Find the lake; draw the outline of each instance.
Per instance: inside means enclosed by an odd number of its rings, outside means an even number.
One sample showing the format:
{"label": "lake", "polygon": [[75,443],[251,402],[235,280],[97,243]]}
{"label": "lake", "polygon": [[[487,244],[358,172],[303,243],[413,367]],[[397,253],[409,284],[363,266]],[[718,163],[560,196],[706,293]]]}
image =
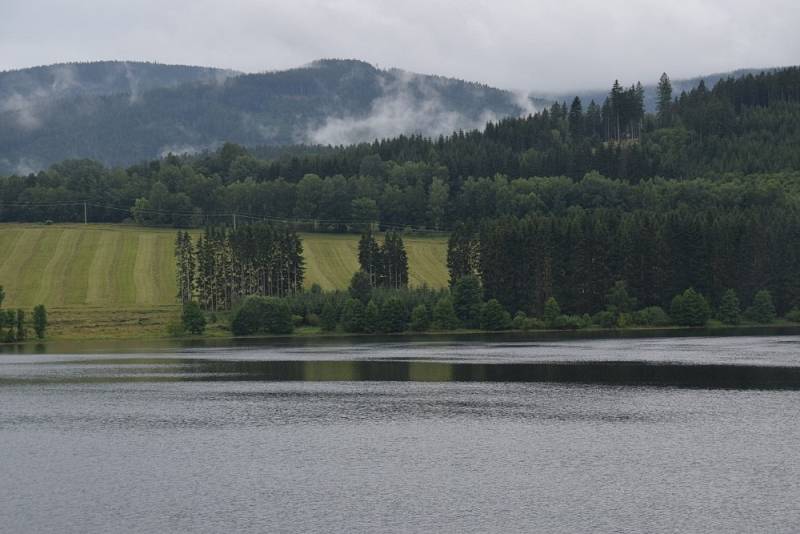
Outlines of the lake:
{"label": "lake", "polygon": [[665,532],[797,532],[800,515],[800,336],[752,337],[528,341],[519,338],[342,340],[188,344],[58,345],[0,348],[0,532]]}

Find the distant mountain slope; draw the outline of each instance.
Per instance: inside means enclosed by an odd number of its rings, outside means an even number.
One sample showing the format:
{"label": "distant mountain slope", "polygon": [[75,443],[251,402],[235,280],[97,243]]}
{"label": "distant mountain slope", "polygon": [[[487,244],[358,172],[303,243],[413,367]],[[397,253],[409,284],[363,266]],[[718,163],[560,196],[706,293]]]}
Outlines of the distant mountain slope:
{"label": "distant mountain slope", "polygon": [[16,96],[20,99],[42,98],[59,98],[92,95],[129,94],[135,97],[145,91],[157,88],[172,87],[185,83],[196,82],[218,82],[240,73],[235,71],[203,67],[122,61],[100,61],[83,63],[66,63],[0,72],[0,102]]}
{"label": "distant mountain slope", "polygon": [[229,141],[249,146],[304,143],[323,144],[344,144],[407,133],[435,135],[482,126],[488,120],[519,114],[532,107],[531,102],[512,93],[475,83],[396,70],[382,70],[356,60],[321,60],[306,67],[277,72],[243,75],[211,69],[123,63],[58,66],[0,74],[0,173],[33,171],[66,158],[91,158],[113,165],[125,165],[173,152],[196,152]]}
{"label": "distant mountain slope", "polygon": [[[685,79],[672,79],[673,95],[677,97],[683,90],[687,92],[697,87],[700,81],[704,81],[707,87],[712,88],[720,79],[738,78],[751,74],[757,74],[763,72],[772,72],[777,68],[750,68],[712,74]],[[585,107],[592,100],[601,105],[608,95],[608,89],[584,90],[552,94],[534,93],[538,97],[546,100],[570,103],[577,94]],[[645,111],[650,112],[656,112],[657,81],[652,83],[642,80],[645,91]],[[620,80],[622,86],[630,86],[632,82]]]}

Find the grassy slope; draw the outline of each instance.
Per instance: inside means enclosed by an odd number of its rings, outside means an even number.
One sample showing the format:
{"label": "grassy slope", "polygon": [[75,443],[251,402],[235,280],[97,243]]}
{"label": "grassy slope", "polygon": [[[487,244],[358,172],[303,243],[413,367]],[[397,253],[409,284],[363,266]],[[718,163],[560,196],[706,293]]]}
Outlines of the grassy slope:
{"label": "grassy slope", "polygon": [[[154,229],[116,225],[70,225],[0,224],[0,284],[7,290],[4,306],[29,308],[41,302],[49,307],[90,310],[145,309],[174,305],[176,292],[173,247],[175,231],[167,229]],[[346,287],[352,274],[357,270],[357,235],[303,234],[307,286],[317,282],[325,289],[341,289]],[[412,285],[444,286],[448,280],[445,261],[446,245],[444,238],[424,238],[410,237],[406,239]]]}

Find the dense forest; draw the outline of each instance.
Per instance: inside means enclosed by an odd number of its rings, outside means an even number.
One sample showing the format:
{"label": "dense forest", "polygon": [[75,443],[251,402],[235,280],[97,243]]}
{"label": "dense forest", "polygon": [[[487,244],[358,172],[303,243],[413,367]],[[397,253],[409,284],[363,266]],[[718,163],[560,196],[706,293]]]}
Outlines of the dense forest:
{"label": "dense forest", "polygon": [[797,188],[792,174],[800,165],[800,69],[792,68],[766,74],[721,81],[711,90],[702,85],[690,92],[672,96],[667,76],[662,79],[662,93],[657,114],[643,114],[639,87],[624,88],[616,84],[604,103],[565,102],[524,118],[489,123],[483,131],[459,132],[435,139],[405,136],[337,149],[294,151],[291,156],[262,160],[238,145],[228,144],[217,151],[194,157],[168,157],[123,169],[111,169],[89,160],[67,160],[39,173],[0,178],[0,220],[83,221],[85,200],[90,221],[120,222],[128,218],[149,225],[199,226],[224,213],[261,218],[302,219],[319,230],[346,231],[348,223],[379,222],[384,225],[451,229],[456,222],[500,216],[554,213],[573,205],[585,208],[656,209],[669,202],[694,202],[691,196],[698,193],[713,204],[729,202],[718,195],[740,188],[739,202],[757,201],[762,189],[772,189],[771,194],[793,198]]}

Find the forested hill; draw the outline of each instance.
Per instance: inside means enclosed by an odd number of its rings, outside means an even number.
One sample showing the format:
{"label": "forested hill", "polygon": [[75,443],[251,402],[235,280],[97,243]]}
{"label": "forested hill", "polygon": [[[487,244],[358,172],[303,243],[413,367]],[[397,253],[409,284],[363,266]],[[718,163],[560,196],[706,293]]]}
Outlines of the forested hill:
{"label": "forested hill", "polygon": [[60,65],[0,73],[0,173],[35,171],[67,158],[91,158],[108,165],[126,165],[172,153],[183,153],[214,149],[228,141],[248,146],[302,143],[321,144],[344,144],[409,133],[435,135],[482,126],[486,121],[519,114],[532,103],[522,101],[512,93],[481,85],[442,77],[419,75],[398,70],[381,70],[363,62],[351,60],[321,60],[301,69],[245,75],[215,69],[120,62]]}
{"label": "forested hill", "polygon": [[[757,75],[763,72],[771,72],[779,69],[773,68],[748,68],[725,72],[716,73],[684,79],[671,79],[673,91],[677,94],[688,92],[698,87],[702,81],[707,87],[713,87],[717,82],[731,78],[736,79],[749,75]],[[534,95],[542,99],[553,101],[571,101],[573,97],[577,96],[583,101],[587,103],[593,100],[599,103],[603,102],[607,96],[607,89],[585,90],[578,91],[557,93],[539,93],[534,91]],[[658,83],[643,83],[645,112],[655,113],[657,111]]]}
{"label": "forested hill", "polygon": [[170,65],[130,61],[100,61],[80,63],[65,63],[0,72],[0,101],[4,102],[4,111],[9,111],[13,106],[21,107],[27,101],[33,99],[56,99],[79,96],[98,96],[118,94],[126,94],[135,99],[143,92],[158,88],[173,87],[186,83],[195,82],[209,83],[222,81],[228,77],[241,74],[235,71],[196,66]]}

